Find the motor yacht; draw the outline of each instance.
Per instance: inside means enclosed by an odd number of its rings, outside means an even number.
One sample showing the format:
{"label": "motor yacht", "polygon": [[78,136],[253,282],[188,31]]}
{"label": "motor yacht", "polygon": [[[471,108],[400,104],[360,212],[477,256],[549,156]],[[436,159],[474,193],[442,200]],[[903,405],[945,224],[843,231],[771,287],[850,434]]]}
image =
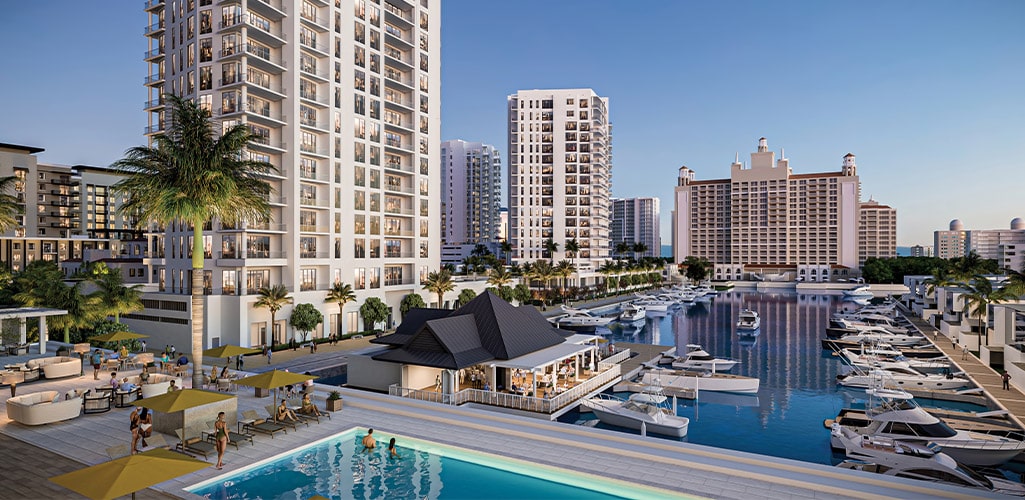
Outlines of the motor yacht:
{"label": "motor yacht", "polygon": [[659,368],[651,368],[642,372],[641,383],[648,384],[657,384],[678,389],[747,394],[755,394],[759,391],[760,382],[758,378],[696,370],[683,370]]}
{"label": "motor yacht", "polygon": [[621,311],[617,318],[619,322],[628,323],[641,322],[645,320],[646,316],[646,310],[644,307],[633,304],[627,304],[623,306]]}
{"label": "motor yacht", "polygon": [[859,343],[863,344],[868,343],[884,343],[896,346],[909,346],[921,343],[925,340],[923,336],[906,334],[894,334],[877,327],[855,327],[853,332],[847,333],[839,337],[839,340]]}
{"label": "motor yacht", "polygon": [[866,370],[880,368],[887,370],[899,368],[908,368],[925,374],[934,373],[945,373],[951,371],[951,365],[945,358],[933,359],[911,359],[904,357],[898,350],[896,355],[892,349],[879,350],[868,347],[864,347],[858,351],[846,348],[840,350],[839,354],[845,358],[851,365]]}
{"label": "motor yacht", "polygon": [[939,451],[934,447],[880,437],[866,437],[836,424],[831,430],[833,440],[838,441],[849,459],[837,465],[842,468],[969,487],[1006,495],[1025,496],[1025,486],[1002,478],[988,477],[968,467],[962,465],[947,453]]}
{"label": "motor yacht", "polygon": [[851,289],[842,291],[842,294],[846,297],[869,297],[873,296],[869,285],[861,285]]}
{"label": "motor yacht", "polygon": [[959,389],[971,384],[970,380],[961,376],[932,374],[924,374],[909,368],[873,369],[866,371],[855,368],[851,373],[837,375],[838,383],[846,387],[868,388],[879,387],[890,389],[902,389],[925,390],[929,391]]}
{"label": "motor yacht", "polygon": [[669,300],[653,296],[643,295],[638,294],[637,296],[639,300],[635,300],[633,304],[643,307],[647,310],[652,311],[667,311],[669,307],[677,303],[673,300]]}
{"label": "motor yacht", "polygon": [[757,312],[748,309],[744,309],[740,312],[736,326],[738,334],[742,334],[753,335],[760,327],[760,318]]}
{"label": "motor yacht", "polygon": [[687,351],[685,355],[677,358],[672,361],[672,367],[676,369],[691,370],[708,370],[713,372],[724,371],[730,371],[738,362],[734,360],[714,357],[704,350],[701,345],[693,344],[686,344]]}
{"label": "motor yacht", "polygon": [[891,319],[885,316],[877,314],[855,314],[853,315],[844,315],[841,317],[834,316],[830,321],[830,327],[842,329],[856,329],[859,327],[877,327],[892,333],[903,334],[907,334],[911,331],[907,327],[901,326]]}
{"label": "motor yacht", "polygon": [[581,405],[595,414],[602,423],[628,428],[648,433],[680,438],[687,435],[689,424],[689,418],[676,415],[675,409],[668,408],[667,399],[659,386],[649,386],[644,392],[636,394],[625,400],[604,394],[581,401]]}
{"label": "motor yacht", "polygon": [[[870,394],[881,399],[881,404],[868,409],[865,413],[869,420],[865,425],[857,426],[845,425],[839,420],[834,424],[855,433],[873,438],[891,439],[920,444],[934,443],[942,448],[943,452],[962,463],[981,466],[996,466],[1007,462],[1025,450],[1025,442],[1015,438],[962,430],[955,430],[946,423],[919,406],[907,392],[899,390],[869,389]],[[831,438],[831,445],[835,448],[844,448],[843,440],[835,434]]]}
{"label": "motor yacht", "polygon": [[576,309],[563,305],[562,310],[567,314],[556,320],[559,326],[580,327],[589,327],[606,326],[613,321],[614,318],[597,316],[593,315],[590,311],[583,309]]}

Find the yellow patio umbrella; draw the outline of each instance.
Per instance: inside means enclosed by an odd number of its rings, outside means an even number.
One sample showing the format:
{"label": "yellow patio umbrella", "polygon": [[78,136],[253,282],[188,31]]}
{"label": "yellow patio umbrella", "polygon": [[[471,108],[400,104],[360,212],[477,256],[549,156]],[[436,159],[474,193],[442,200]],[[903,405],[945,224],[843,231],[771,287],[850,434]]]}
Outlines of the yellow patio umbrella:
{"label": "yellow patio umbrella", "polygon": [[50,481],[94,500],[107,500],[130,494],[135,498],[135,492],[177,477],[197,471],[209,466],[209,463],[163,449],[156,449],[132,455],[50,478]]}
{"label": "yellow patio umbrella", "polygon": [[237,380],[235,384],[268,390],[273,389],[275,392],[275,401],[277,401],[277,390],[282,387],[289,385],[300,384],[318,377],[315,376],[276,370],[269,371]]}
{"label": "yellow patio umbrella", "polygon": [[198,389],[183,389],[156,396],[138,400],[132,403],[135,406],[144,407],[157,412],[168,413],[182,412],[182,425],[183,435],[186,428],[186,419],[185,410],[235,398],[235,395],[225,394]]}
{"label": "yellow patio umbrella", "polygon": [[130,332],[119,331],[101,335],[90,337],[87,340],[103,342],[114,342],[144,338],[150,337],[147,335]]}
{"label": "yellow patio umbrella", "polygon": [[236,356],[253,354],[257,354],[261,352],[259,349],[246,348],[234,345],[225,345],[204,350],[203,357],[224,358],[228,358]]}

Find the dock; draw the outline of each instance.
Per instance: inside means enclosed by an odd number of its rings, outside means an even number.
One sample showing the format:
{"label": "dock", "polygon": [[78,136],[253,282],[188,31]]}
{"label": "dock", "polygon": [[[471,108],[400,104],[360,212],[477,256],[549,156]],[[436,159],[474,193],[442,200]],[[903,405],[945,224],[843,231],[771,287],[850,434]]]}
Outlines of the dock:
{"label": "dock", "polygon": [[617,351],[625,349],[629,349],[632,353],[631,357],[621,363],[622,381],[628,381],[632,379],[637,375],[644,364],[656,364],[663,354],[673,356],[676,352],[676,346],[667,346],[621,342],[615,344]]}
{"label": "dock", "polygon": [[949,358],[951,363],[956,366],[977,386],[985,389],[985,397],[992,403],[987,406],[1004,410],[1008,412],[1008,417],[1021,429],[1025,430],[1023,419],[1025,415],[1025,395],[1012,384],[1010,390],[1003,390],[1001,375],[994,369],[986,365],[976,356],[970,352],[966,354],[962,353],[961,346],[957,345],[949,338],[936,328],[921,318],[917,317],[901,304],[899,310],[902,316],[909,320],[923,335]]}

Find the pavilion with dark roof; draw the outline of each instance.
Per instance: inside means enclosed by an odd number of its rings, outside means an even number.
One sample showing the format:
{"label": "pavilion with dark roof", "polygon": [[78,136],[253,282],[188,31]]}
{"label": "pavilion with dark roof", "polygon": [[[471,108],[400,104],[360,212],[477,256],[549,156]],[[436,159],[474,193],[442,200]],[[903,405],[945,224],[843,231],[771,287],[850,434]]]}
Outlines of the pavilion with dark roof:
{"label": "pavilion with dark roof", "polygon": [[[369,374],[358,370],[372,370],[379,388],[389,372],[398,379],[387,385],[390,394],[454,404],[474,403],[486,405],[511,406],[549,414],[568,404],[571,396],[582,396],[599,392],[619,380],[619,366],[598,363],[599,337],[561,330],[549,323],[534,307],[515,307],[491,292],[485,291],[459,309],[411,309],[395,332],[370,341],[386,347],[367,356],[375,362],[397,365],[397,370],[373,369],[364,361],[349,365],[349,385],[369,384]],[[574,393],[562,398],[571,388]]]}

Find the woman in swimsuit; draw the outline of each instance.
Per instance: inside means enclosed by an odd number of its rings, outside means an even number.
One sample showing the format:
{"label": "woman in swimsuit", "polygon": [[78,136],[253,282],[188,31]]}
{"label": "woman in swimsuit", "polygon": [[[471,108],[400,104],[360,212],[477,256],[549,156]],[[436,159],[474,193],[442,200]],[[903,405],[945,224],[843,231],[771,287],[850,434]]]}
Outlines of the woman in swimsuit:
{"label": "woman in swimsuit", "polygon": [[215,431],[216,447],[218,455],[218,460],[216,466],[218,470],[222,469],[224,464],[222,460],[228,443],[228,435],[226,430],[225,413],[223,412],[219,412],[215,424]]}
{"label": "woman in swimsuit", "polygon": [[142,408],[138,421],[138,428],[137,432],[140,438],[142,447],[148,447],[146,440],[147,437],[151,436],[152,432],[152,416],[148,408]]}
{"label": "woman in swimsuit", "polygon": [[138,428],[139,426],[139,409],[137,406],[132,412],[130,416],[130,430],[132,438],[131,439],[131,454],[134,454],[140,451],[136,447],[140,437]]}

